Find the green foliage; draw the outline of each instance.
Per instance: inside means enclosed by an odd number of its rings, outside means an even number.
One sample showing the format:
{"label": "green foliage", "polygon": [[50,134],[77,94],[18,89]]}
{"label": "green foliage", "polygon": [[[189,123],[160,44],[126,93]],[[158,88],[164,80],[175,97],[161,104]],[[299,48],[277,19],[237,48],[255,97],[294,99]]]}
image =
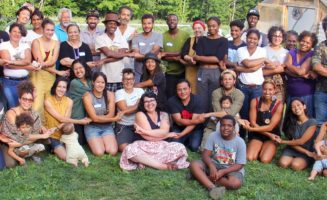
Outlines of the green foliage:
{"label": "green foliage", "polygon": [[[228,23],[231,19],[232,15],[234,12],[233,2],[235,1],[235,10],[234,19],[238,19],[245,18],[247,11],[251,8],[255,7],[259,0],[77,0],[79,1],[71,0],[30,0],[35,6],[40,8],[47,16],[56,16],[60,8],[65,7],[70,8],[72,11],[74,16],[84,17],[89,10],[97,9],[104,15],[109,10],[117,11],[120,6],[125,5],[131,7],[134,11],[135,18],[139,18],[146,13],[151,13],[155,15],[157,19],[164,19],[168,14],[173,13],[177,14],[182,22],[191,21],[195,18],[199,18],[206,19],[211,16],[219,16],[223,23]],[[27,0],[0,0],[1,10],[1,17],[5,20],[9,18],[14,19],[15,11]]]}
{"label": "green foliage", "polygon": [[[184,199],[196,200],[201,199],[209,199],[207,190],[202,187],[196,180],[186,180],[186,174],[189,173],[189,169],[174,171],[162,171],[150,169],[138,170],[131,172],[122,171],[119,167],[119,155],[115,157],[108,156],[98,157],[93,156],[87,151],[91,164],[87,169],[81,166],[76,168],[58,159],[53,155],[45,155],[42,165],[38,165],[28,160],[26,166],[0,171],[0,195],[2,200],[21,199],[74,199],[78,200],[91,199],[120,199],[124,200],[159,199],[167,200]],[[223,200],[268,199],[302,200],[313,199],[325,199],[327,195],[326,189],[327,185],[326,177],[318,176],[314,182],[307,181],[310,169],[300,172],[280,168],[276,165],[277,159],[275,159],[272,164],[263,164],[256,161],[247,163],[245,171],[246,173],[244,184],[241,189],[234,191],[227,191]],[[200,154],[189,152],[189,160],[195,160],[200,158]]]}

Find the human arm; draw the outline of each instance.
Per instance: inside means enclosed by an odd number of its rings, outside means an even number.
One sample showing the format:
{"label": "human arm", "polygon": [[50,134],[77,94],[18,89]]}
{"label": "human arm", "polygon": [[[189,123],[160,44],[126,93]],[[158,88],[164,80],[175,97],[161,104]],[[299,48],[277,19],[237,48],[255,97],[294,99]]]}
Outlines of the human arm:
{"label": "human arm", "polygon": [[119,113],[115,116],[114,117],[115,111],[114,95],[113,92],[107,92],[108,100],[108,110],[109,110],[108,114],[104,115],[97,115],[93,105],[92,104],[92,98],[90,93],[88,93],[84,94],[83,98],[83,102],[86,112],[93,122],[98,123],[102,123],[113,122],[117,121],[121,119],[123,113]]}
{"label": "human arm", "polygon": [[293,65],[293,59],[291,55],[289,53],[287,56],[284,65],[285,63],[286,68],[290,73],[300,77],[305,77],[309,73],[311,66],[311,58],[307,58],[302,64],[300,67],[297,67]]}
{"label": "human arm", "polygon": [[308,127],[303,135],[299,139],[289,140],[282,140],[281,139],[280,144],[284,144],[292,146],[299,146],[304,144],[312,138],[314,134],[317,127],[316,125],[311,125],[313,126]]}
{"label": "human arm", "polygon": [[17,145],[13,143],[9,143],[8,151],[8,155],[14,159],[19,162],[20,165],[24,165],[26,163],[25,159],[17,155],[14,151],[15,148],[23,146],[24,145],[19,144],[21,145]]}
{"label": "human arm", "polygon": [[264,125],[260,126],[256,123],[257,117],[257,104],[256,99],[252,99],[251,101],[250,108],[250,122],[252,126],[245,126],[245,129],[252,132],[257,132],[257,133],[266,135],[265,131],[266,132],[270,132],[279,124],[282,117],[283,107],[283,106],[281,103],[276,102],[276,104],[278,103],[278,106],[271,119],[270,118],[270,122],[268,125]]}
{"label": "human arm", "polygon": [[31,50],[28,48],[27,47],[24,51],[24,58],[19,60],[12,60],[9,51],[5,50],[1,50],[0,52],[0,56],[6,64],[5,67],[9,68],[10,69],[22,69],[31,70],[35,70],[35,69],[31,64]]}
{"label": "human arm", "polygon": [[127,101],[126,97],[125,92],[124,90],[120,90],[116,91],[115,96],[116,99],[115,100],[117,108],[125,114],[131,114],[136,113],[139,101],[139,100],[141,96],[144,92],[144,91],[138,88],[134,88],[134,90],[141,90],[139,91],[135,91],[138,93],[136,97],[134,98],[137,99],[134,104],[128,105],[127,106]]}
{"label": "human arm", "polygon": [[169,123],[168,114],[163,112],[160,113],[160,128],[158,129],[151,129],[151,127],[144,113],[142,112],[137,112],[136,114],[135,121],[135,125],[134,123],[135,128],[135,132],[139,134],[146,139],[148,139],[149,138],[145,138],[148,136],[152,139],[157,140],[161,140],[167,138],[169,135],[169,127],[170,127]]}
{"label": "human arm", "polygon": [[49,114],[61,123],[69,123],[80,124],[84,125],[89,123],[91,120],[87,118],[81,119],[73,119],[70,117],[71,115],[73,103],[74,102],[70,99],[68,99],[68,105],[64,115],[60,114],[54,107],[51,102],[47,99],[45,99],[44,103],[45,109]]}
{"label": "human arm", "polygon": [[312,58],[312,64],[314,73],[315,72],[321,76],[327,77],[327,73],[326,62],[327,56],[325,51],[326,47],[326,43],[324,42],[322,43],[320,43],[318,47],[315,49],[314,54]]}

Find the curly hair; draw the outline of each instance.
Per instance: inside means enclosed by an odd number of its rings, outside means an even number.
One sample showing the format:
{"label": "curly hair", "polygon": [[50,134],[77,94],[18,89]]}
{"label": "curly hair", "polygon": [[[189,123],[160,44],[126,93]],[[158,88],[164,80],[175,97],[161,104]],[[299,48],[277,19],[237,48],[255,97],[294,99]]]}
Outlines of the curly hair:
{"label": "curly hair", "polygon": [[17,86],[18,96],[20,99],[25,93],[30,94],[34,97],[33,93],[34,93],[35,88],[31,81],[27,80],[23,80],[25,81],[21,81]]}
{"label": "curly hair", "polygon": [[34,120],[30,114],[26,112],[25,112],[21,113],[22,114],[16,116],[15,124],[17,128],[20,128],[21,126],[27,124],[25,125],[33,126],[34,122]]}
{"label": "curly hair", "polygon": [[273,35],[278,31],[280,31],[282,34],[282,43],[284,43],[286,39],[286,33],[282,27],[280,26],[273,26],[269,29],[268,33],[267,37],[268,37],[269,42],[272,43]]}
{"label": "curly hair", "polygon": [[318,41],[317,35],[314,33],[308,31],[305,31],[301,32],[301,33],[298,38],[298,42],[300,42],[306,37],[310,37],[312,42],[312,48],[313,48],[317,45]]}

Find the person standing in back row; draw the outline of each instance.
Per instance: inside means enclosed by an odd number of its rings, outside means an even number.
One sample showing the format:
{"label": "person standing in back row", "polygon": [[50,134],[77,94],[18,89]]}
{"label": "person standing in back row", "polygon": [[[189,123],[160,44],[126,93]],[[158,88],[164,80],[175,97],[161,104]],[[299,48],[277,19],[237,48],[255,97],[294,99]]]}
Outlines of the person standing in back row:
{"label": "person standing in back row", "polygon": [[174,96],[176,93],[175,89],[178,79],[185,79],[185,66],[180,62],[181,58],[181,53],[183,46],[185,42],[190,36],[188,33],[178,28],[178,18],[176,14],[169,14],[166,22],[168,26],[169,30],[163,33],[163,52],[161,52],[161,58],[167,61],[166,68],[166,92],[167,98]]}

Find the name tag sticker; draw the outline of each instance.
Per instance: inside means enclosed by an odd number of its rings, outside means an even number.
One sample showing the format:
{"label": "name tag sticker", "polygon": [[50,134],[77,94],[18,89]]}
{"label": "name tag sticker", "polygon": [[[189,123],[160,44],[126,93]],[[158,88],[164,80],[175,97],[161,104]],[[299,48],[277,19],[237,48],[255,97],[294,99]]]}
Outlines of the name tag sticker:
{"label": "name tag sticker", "polygon": [[170,47],[174,46],[173,45],[173,43],[171,42],[167,42],[166,45]]}
{"label": "name tag sticker", "polygon": [[143,42],[139,42],[140,47],[141,46],[145,46],[146,44]]}
{"label": "name tag sticker", "polygon": [[94,108],[101,108],[103,106],[100,104],[96,104],[95,103]]}
{"label": "name tag sticker", "polygon": [[85,56],[85,52],[79,52],[79,56]]}
{"label": "name tag sticker", "polygon": [[155,42],[151,42],[150,45],[150,46],[155,45]]}

